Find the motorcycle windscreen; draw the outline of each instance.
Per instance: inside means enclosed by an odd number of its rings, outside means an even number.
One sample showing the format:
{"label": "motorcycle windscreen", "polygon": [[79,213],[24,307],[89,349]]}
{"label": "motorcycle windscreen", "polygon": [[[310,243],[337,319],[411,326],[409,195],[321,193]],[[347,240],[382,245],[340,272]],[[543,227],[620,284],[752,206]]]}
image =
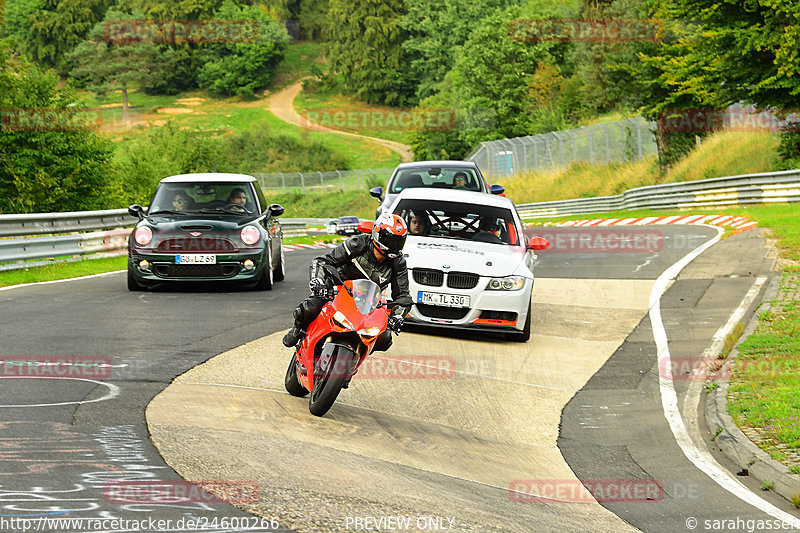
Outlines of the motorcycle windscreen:
{"label": "motorcycle windscreen", "polygon": [[357,309],[362,315],[366,315],[375,310],[380,300],[381,292],[379,286],[370,280],[362,279],[358,280],[354,280],[352,288],[354,301]]}

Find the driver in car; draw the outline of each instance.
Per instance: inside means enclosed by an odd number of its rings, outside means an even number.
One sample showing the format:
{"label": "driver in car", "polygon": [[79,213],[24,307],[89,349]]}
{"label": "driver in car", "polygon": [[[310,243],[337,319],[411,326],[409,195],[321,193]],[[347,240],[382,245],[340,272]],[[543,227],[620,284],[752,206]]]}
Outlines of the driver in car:
{"label": "driver in car", "polygon": [[293,347],[304,338],[306,329],[319,314],[330,295],[322,265],[327,264],[337,268],[343,280],[370,279],[381,287],[381,291],[391,285],[391,296],[393,301],[399,304],[393,307],[389,320],[389,326],[376,341],[375,351],[386,351],[392,344],[391,331],[399,332],[412,303],[410,294],[407,267],[401,252],[409,230],[401,216],[384,213],[375,221],[371,234],[360,234],[352,237],[340,244],[329,253],[313,260],[311,267],[311,278],[309,282],[310,296],[300,303],[293,313],[295,324],[283,338],[283,344],[288,347]]}

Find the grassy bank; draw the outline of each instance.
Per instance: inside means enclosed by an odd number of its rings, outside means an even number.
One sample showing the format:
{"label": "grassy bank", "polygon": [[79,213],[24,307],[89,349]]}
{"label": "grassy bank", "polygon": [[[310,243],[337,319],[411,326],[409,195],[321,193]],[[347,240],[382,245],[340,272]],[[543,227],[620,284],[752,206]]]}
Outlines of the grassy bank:
{"label": "grassy bank", "polygon": [[518,203],[525,203],[613,195],[619,194],[630,188],[665,183],[770,171],[777,169],[777,135],[761,132],[722,132],[710,136],[698,147],[666,173],[661,174],[655,157],[633,162],[623,162],[606,165],[593,165],[589,163],[578,163],[562,169],[525,173],[499,181],[506,189],[506,195]]}

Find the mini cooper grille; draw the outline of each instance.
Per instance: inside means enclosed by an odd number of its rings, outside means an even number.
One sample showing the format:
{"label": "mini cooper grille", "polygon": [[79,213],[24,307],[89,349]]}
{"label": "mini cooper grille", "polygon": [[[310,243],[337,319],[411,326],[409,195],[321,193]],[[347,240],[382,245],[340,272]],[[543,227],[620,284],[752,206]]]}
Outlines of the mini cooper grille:
{"label": "mini cooper grille", "polygon": [[432,286],[441,286],[443,282],[443,272],[438,270],[424,269],[413,269],[413,280],[421,285]]}
{"label": "mini cooper grille", "polygon": [[463,319],[468,314],[470,310],[469,308],[455,308],[416,303],[415,306],[419,313],[430,318],[435,318],[455,320]]}
{"label": "mini cooper grille", "polygon": [[186,265],[170,264],[168,265],[154,265],[154,271],[159,277],[170,278],[201,278],[212,277],[216,278],[233,276],[238,272],[239,268],[237,264],[212,264],[206,265],[202,264],[192,265]]}
{"label": "mini cooper grille", "polygon": [[196,238],[192,237],[173,237],[163,241],[157,246],[156,251],[161,252],[179,252],[183,251],[200,252],[225,252],[234,251],[237,249],[230,240],[225,238],[203,237]]}
{"label": "mini cooper grille", "polygon": [[476,274],[460,272],[450,272],[447,277],[447,286],[451,288],[464,289],[473,289],[478,283],[480,277]]}

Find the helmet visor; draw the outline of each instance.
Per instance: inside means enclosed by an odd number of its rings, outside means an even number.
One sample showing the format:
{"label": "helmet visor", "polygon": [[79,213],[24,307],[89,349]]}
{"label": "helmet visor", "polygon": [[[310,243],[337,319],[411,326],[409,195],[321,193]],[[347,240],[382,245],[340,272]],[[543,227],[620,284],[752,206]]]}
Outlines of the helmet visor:
{"label": "helmet visor", "polygon": [[388,229],[381,229],[378,234],[378,242],[381,249],[388,257],[393,258],[398,257],[406,241],[406,235],[396,235]]}

